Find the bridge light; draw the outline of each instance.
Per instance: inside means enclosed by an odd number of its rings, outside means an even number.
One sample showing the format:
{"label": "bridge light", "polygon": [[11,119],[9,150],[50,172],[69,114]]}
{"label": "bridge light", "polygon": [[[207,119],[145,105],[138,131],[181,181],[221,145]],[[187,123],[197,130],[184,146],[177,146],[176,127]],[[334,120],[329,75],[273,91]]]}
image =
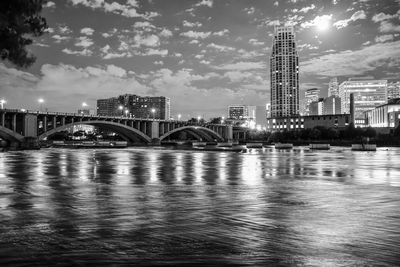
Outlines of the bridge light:
{"label": "bridge light", "polygon": [[1,110],[2,109],[4,109],[4,104],[6,104],[7,103],[5,99],[0,99]]}

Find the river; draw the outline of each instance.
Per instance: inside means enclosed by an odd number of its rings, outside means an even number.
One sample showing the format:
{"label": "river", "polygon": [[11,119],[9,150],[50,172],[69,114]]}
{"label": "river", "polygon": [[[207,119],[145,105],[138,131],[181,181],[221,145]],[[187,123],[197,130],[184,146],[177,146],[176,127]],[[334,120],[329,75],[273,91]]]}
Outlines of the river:
{"label": "river", "polygon": [[378,148],[378,152],[353,152],[348,148],[334,148],[329,151],[313,151],[300,147],[293,150],[281,151],[270,148],[243,153],[223,152],[205,152],[148,148],[82,150],[62,149],[0,153],[0,265],[26,266],[56,265],[124,264],[141,265],[177,265],[182,264],[217,265],[308,266],[400,266],[400,148]]}

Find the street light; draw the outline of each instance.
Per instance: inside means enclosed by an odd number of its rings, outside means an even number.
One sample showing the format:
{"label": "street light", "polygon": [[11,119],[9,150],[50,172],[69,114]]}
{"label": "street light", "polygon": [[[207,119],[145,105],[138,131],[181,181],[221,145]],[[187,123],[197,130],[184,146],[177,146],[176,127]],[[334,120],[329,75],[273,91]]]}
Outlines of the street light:
{"label": "street light", "polygon": [[128,117],[129,110],[126,109],[125,112],[125,116]]}
{"label": "street light", "polygon": [[181,114],[178,114],[178,120],[182,119],[181,118]]}
{"label": "street light", "polygon": [[225,117],[223,115],[221,118],[221,124],[223,124],[225,119]]}
{"label": "street light", "polygon": [[153,121],[155,118],[155,111],[156,111],[153,107],[151,110],[153,117]]}
{"label": "street light", "polygon": [[6,104],[7,103],[5,99],[0,99],[1,110],[2,109],[4,109],[4,104]]}
{"label": "street light", "polygon": [[87,107],[88,106],[86,102],[83,102],[82,105],[82,107]]}
{"label": "street light", "polygon": [[121,118],[123,115],[123,106],[121,105],[120,104],[118,108],[121,112]]}
{"label": "street light", "polygon": [[200,123],[201,116],[198,116],[197,119],[198,123]]}
{"label": "street light", "polygon": [[43,111],[43,107],[44,99],[43,98],[39,98],[38,100],[40,109],[40,111]]}

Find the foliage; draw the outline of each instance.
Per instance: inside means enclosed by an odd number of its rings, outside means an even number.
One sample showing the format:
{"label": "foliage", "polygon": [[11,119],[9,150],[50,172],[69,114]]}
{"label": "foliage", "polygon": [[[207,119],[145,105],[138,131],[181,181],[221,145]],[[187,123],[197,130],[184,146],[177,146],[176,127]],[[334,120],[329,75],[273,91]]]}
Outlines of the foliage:
{"label": "foliage", "polygon": [[47,28],[47,24],[45,18],[41,17],[40,13],[42,9],[42,5],[47,1],[44,0],[0,0],[0,56],[2,60],[7,60],[20,67],[28,67],[34,63],[36,58],[27,51],[26,46],[32,44],[33,40],[27,37],[30,36],[37,37],[42,35]]}
{"label": "foliage", "polygon": [[222,122],[222,117],[214,117],[216,118],[211,118],[210,121],[211,124],[221,124]]}

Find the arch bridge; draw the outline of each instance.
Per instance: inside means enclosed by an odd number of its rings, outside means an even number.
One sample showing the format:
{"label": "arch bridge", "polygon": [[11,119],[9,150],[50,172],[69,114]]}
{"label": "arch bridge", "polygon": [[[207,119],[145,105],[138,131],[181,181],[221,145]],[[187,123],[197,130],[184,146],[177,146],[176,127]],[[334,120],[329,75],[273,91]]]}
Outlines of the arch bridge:
{"label": "arch bridge", "polygon": [[12,143],[19,145],[29,139],[35,138],[40,141],[45,140],[52,135],[58,132],[69,129],[73,126],[78,125],[90,125],[100,127],[117,133],[130,144],[136,143],[149,144],[151,143],[156,144],[167,140],[175,134],[175,136],[181,132],[189,135],[199,140],[208,141],[227,141],[232,139],[232,126],[219,124],[208,124],[190,123],[186,121],[149,119],[145,119],[124,117],[115,117],[77,114],[73,113],[45,112],[30,111],[11,109],[0,109],[0,138]]}

